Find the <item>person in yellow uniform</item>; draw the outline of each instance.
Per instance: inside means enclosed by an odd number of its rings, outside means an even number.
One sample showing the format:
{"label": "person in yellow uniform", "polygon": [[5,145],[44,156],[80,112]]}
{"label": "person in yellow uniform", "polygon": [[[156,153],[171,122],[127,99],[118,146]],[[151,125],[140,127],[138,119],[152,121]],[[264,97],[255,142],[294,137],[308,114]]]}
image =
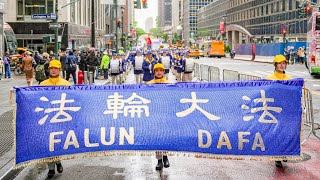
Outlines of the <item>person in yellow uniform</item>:
{"label": "person in yellow uniform", "polygon": [[41,86],[69,86],[71,85],[70,82],[60,77],[61,68],[61,64],[59,60],[51,60],[49,64],[49,71],[50,75],[49,79],[46,80],[41,82],[40,85]]}
{"label": "person in yellow uniform", "polygon": [[165,68],[163,64],[159,63],[158,63],[154,65],[154,70],[153,68],[154,74],[154,79],[150,81],[147,82],[147,84],[152,84],[163,83],[167,83],[168,85],[169,81],[165,78]]}
{"label": "person in yellow uniform", "polygon": [[[50,78],[41,82],[40,85],[41,86],[70,86],[70,82],[66,81],[68,80],[63,79],[60,77],[61,69],[61,62],[58,60],[51,60],[49,64],[49,68]],[[63,167],[60,161],[55,161],[57,162],[52,162],[48,163],[48,170],[49,168],[48,174],[48,178],[52,178],[54,176],[55,172],[55,164],[57,167],[57,171],[60,173],[64,172],[63,171]]]}
{"label": "person in yellow uniform", "polygon": [[[154,79],[146,83],[149,84],[169,84],[169,82],[165,77],[165,68],[163,64],[159,63],[158,63],[154,65],[154,70],[153,68],[154,74]],[[163,167],[167,168],[170,167],[170,164],[167,156],[162,156],[161,154],[157,154],[156,157],[158,160],[158,162],[156,166],[156,170],[160,170],[159,171],[163,169]]]}
{"label": "person in yellow uniform", "polygon": [[288,62],[288,60],[286,60],[285,56],[281,55],[277,55],[277,57],[276,55],[273,61],[273,65],[274,63],[275,69],[274,74],[272,74],[266,77],[267,80],[289,80],[293,78],[285,73],[285,72]]}
{"label": "person in yellow uniform", "polygon": [[[267,80],[289,80],[293,78],[285,73],[285,72],[288,62],[288,60],[286,60],[285,56],[281,55],[276,55],[278,56],[275,56],[273,63],[275,67],[275,69],[274,74],[272,74],[266,77]],[[280,161],[275,161],[275,163],[276,167],[281,168],[283,167],[282,162]],[[284,162],[286,162],[285,160]]]}

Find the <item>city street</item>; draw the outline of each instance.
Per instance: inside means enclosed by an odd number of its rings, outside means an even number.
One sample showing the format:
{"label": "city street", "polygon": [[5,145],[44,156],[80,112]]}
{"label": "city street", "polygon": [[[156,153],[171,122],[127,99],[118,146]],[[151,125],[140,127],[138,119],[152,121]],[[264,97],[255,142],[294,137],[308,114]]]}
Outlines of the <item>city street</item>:
{"label": "city street", "polygon": [[[261,180],[268,179],[320,179],[320,173],[318,167],[320,160],[319,152],[320,146],[320,140],[311,135],[310,139],[302,146],[303,152],[303,161],[290,161],[284,164],[284,169],[276,168],[273,161],[227,160],[206,159],[196,158],[192,156],[188,157],[182,155],[169,157],[171,167],[160,172],[155,171],[155,167],[157,161],[155,157],[141,156],[121,156],[107,157],[81,158],[63,161],[64,171],[62,174],[56,174],[53,179],[130,179],[257,179]],[[237,71],[240,73],[263,77],[273,73],[273,65],[271,64],[234,60],[226,58],[219,59],[215,58],[199,58],[199,63],[217,67],[221,70],[225,69]],[[297,64],[288,66],[287,73],[295,78],[304,78],[306,82],[306,87],[311,90],[313,97],[314,113],[315,119],[319,124],[320,92],[320,79],[310,76],[304,65]],[[23,77],[14,77],[14,79],[0,81],[1,87],[1,114],[8,112],[12,112],[12,108],[9,103],[8,94],[12,86],[22,86],[27,85]],[[37,165],[24,168],[14,179],[22,180],[29,179],[46,179],[47,175],[47,169],[45,164],[41,165]],[[130,72],[125,84],[130,84],[134,82],[133,72]],[[5,154],[6,160],[14,158],[12,150]],[[8,163],[2,158],[0,167],[4,167]],[[12,145],[12,140],[13,134],[7,136],[11,141],[5,145]],[[9,133],[13,132],[7,129],[2,132]],[[173,80],[172,75],[169,79]]]}

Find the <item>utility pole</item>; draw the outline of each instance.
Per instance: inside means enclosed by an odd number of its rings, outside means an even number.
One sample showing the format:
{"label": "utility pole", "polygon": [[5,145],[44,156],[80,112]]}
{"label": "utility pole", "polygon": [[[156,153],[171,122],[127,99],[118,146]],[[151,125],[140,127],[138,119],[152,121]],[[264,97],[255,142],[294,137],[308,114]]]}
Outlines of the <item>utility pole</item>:
{"label": "utility pole", "polygon": [[124,21],[123,23],[124,19],[124,11],[122,8],[122,31],[121,35],[122,45],[120,46],[125,47],[124,42]]}
{"label": "utility pole", "polygon": [[[114,0],[115,14],[115,23],[117,21],[118,17],[118,7],[117,0]],[[116,49],[116,53],[118,53],[118,27],[116,23],[116,30],[115,35],[116,39],[115,43]]]}
{"label": "utility pole", "polygon": [[[55,28],[54,31],[55,44],[54,49],[55,59],[58,59],[58,51],[59,47],[58,36],[58,29],[60,28]],[[58,0],[56,0],[55,9],[56,19],[53,20],[54,24],[58,24]]]}
{"label": "utility pole", "polygon": [[94,3],[95,5],[94,1],[96,0],[91,0],[91,47],[95,47],[95,10]]}

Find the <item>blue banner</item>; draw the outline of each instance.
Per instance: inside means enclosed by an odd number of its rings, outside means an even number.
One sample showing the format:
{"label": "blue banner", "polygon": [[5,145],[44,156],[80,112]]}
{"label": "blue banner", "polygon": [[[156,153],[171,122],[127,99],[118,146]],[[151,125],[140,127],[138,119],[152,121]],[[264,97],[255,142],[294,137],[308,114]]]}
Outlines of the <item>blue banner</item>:
{"label": "blue banner", "polygon": [[300,139],[302,112],[301,103],[303,80],[297,79],[288,81],[255,81],[233,82],[203,83],[181,83],[169,85],[133,85],[111,86],[82,86],[60,87],[28,87],[16,89],[16,101],[17,105],[16,118],[16,164],[36,163],[54,157],[66,158],[79,153],[135,152],[152,152],[159,151],[164,152],[204,154],[210,155],[225,156],[229,155],[241,157],[247,156],[264,157],[300,157]]}

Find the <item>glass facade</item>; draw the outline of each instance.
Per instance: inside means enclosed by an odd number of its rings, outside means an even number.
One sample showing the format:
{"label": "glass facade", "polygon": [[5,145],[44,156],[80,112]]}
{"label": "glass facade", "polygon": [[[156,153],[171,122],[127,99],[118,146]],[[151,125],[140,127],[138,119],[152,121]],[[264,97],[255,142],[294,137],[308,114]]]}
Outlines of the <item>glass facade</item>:
{"label": "glass facade", "polygon": [[[293,0],[219,0],[203,8],[198,11],[199,23],[198,22],[199,33],[205,36],[208,34],[214,38],[219,32],[219,25],[222,20],[223,22],[223,15],[226,14],[227,18],[226,20],[227,24],[236,24],[245,28],[254,36],[272,36],[281,35],[284,28],[287,30],[287,35],[293,35],[305,33],[307,32],[307,22],[306,18],[299,18],[298,5],[299,7],[299,1]],[[314,0],[312,1],[319,4],[319,0]]]}

